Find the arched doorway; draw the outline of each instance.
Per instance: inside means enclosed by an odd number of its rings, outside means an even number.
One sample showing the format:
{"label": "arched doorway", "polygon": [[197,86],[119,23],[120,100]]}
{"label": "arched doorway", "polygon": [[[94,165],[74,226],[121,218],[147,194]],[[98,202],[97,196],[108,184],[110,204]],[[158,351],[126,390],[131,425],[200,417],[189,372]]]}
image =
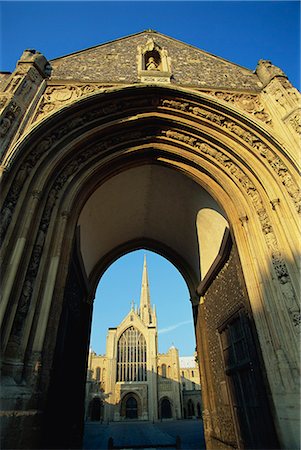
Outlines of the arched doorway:
{"label": "arched doorway", "polygon": [[132,392],[128,392],[128,393],[124,395],[121,399],[120,404],[120,416],[122,420],[141,420],[142,418],[142,403],[140,398],[136,393]]}
{"label": "arched doorway", "polygon": [[[225,329],[236,314],[250,325],[244,338],[250,343],[251,364],[256,361],[255,384],[259,393],[258,403],[269,425],[269,436],[275,436],[273,421],[285,430],[282,408],[283,386],[280,367],[287,354],[290,383],[295,390],[294,368],[298,365],[299,350],[294,325],[297,317],[294,294],[296,287],[294,264],[296,254],[297,220],[295,216],[294,164],[273,137],[247,116],[241,116],[232,108],[203,94],[174,88],[143,86],[112,91],[76,102],[40,122],[27,136],[16,144],[13,160],[10,155],[3,161],[10,171],[10,177],[4,177],[2,235],[6,234],[3,275],[6,287],[1,307],[5,313],[5,325],[3,329],[4,373],[19,383],[33,371],[42,387],[39,404],[46,404],[45,435],[51,444],[62,435],[68,441],[71,429],[79,430],[73,440],[80,441],[86,365],[93,296],[97,281],[108,265],[124,252],[143,247],[157,251],[171,260],[184,276],[190,291],[200,360],[204,361],[202,382],[205,409],[209,410],[206,431],[209,443],[217,405],[231,418],[233,439],[239,440],[232,401],[218,397],[221,382],[231,375],[225,365],[224,350],[220,343]],[[63,401],[74,406],[66,424],[55,412]],[[282,225],[276,211],[280,203],[290,221],[289,230]],[[213,339],[217,355],[212,364],[206,359],[211,341],[208,336]],[[66,397],[70,370],[79,374]],[[222,292],[228,307],[220,308],[214,292]],[[282,334],[276,334],[273,326],[281,322]],[[222,378],[216,384],[212,374],[216,370]],[[271,423],[270,402],[276,415]],[[213,308],[222,315],[207,315]],[[140,191],[132,181],[139,180]],[[24,210],[31,212],[24,221]],[[286,248],[285,259],[280,251]],[[280,341],[274,346],[275,335]],[[23,283],[12,283],[19,278]]]}
{"label": "arched doorway", "polygon": [[172,410],[170,400],[167,398],[163,398],[161,401],[161,419],[168,419],[172,418]]}
{"label": "arched doorway", "polygon": [[138,407],[137,400],[132,396],[131,396],[126,399],[125,409],[126,411],[125,417],[128,419],[137,419],[138,417]]}
{"label": "arched doorway", "polygon": [[195,409],[193,401],[190,398],[187,403],[187,405],[188,417],[191,418],[195,416]]}
{"label": "arched doorway", "polygon": [[91,421],[100,421],[101,418],[102,406],[103,408],[101,400],[98,398],[94,398],[91,402]]}

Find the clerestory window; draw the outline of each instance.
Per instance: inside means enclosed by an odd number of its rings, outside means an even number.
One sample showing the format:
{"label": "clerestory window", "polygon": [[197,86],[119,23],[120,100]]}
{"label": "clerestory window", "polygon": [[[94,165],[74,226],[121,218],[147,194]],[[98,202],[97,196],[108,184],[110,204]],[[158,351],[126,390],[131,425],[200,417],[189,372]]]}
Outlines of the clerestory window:
{"label": "clerestory window", "polygon": [[146,360],[146,341],[142,333],[134,327],[130,327],[125,330],[119,339],[117,351],[117,381],[121,382],[140,381],[147,381]]}

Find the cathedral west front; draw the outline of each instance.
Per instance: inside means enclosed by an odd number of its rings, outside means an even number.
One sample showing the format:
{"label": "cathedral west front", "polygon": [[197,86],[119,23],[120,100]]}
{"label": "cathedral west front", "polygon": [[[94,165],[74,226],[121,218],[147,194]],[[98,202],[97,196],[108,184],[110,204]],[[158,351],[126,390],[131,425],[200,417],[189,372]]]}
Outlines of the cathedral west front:
{"label": "cathedral west front", "polygon": [[162,354],[158,353],[158,334],[156,309],[151,303],[146,259],[145,257],[143,268],[140,303],[138,308],[133,303],[129,312],[119,325],[108,329],[106,348],[106,355],[98,356],[90,349],[88,364],[88,376],[86,388],[86,419],[98,421],[146,420],[151,421],[201,417],[201,394],[199,370],[195,356],[185,357],[179,357],[179,352],[172,344],[167,353]]}

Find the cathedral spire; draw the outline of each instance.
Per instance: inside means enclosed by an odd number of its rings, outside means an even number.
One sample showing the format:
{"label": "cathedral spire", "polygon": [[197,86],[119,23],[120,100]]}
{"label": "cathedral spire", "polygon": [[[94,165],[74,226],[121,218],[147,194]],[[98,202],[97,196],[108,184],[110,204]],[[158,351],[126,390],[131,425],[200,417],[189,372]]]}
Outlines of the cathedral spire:
{"label": "cathedral spire", "polygon": [[144,261],[142,279],[141,291],[140,304],[140,316],[142,320],[145,324],[150,324],[152,321],[152,312],[151,308],[150,295],[148,279],[147,264],[146,259],[146,255],[144,255]]}

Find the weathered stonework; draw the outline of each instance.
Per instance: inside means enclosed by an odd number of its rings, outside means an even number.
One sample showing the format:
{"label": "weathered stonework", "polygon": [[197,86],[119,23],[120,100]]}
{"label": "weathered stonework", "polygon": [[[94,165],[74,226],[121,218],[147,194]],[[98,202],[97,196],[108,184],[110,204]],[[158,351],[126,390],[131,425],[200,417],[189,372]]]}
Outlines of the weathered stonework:
{"label": "weathered stonework", "polygon": [[172,83],[183,86],[208,87],[213,88],[254,90],[259,91],[262,85],[258,77],[249,70],[238,66],[234,64],[176,40],[155,32],[145,32],[117,40],[111,43],[101,45],[82,52],[51,60],[52,70],[52,80],[67,80],[74,79],[85,82],[92,81],[107,83],[116,83],[123,82],[129,84],[140,82],[137,70],[137,46],[144,47],[151,38],[163,49],[167,51],[171,62]]}
{"label": "weathered stonework", "polygon": [[[227,363],[224,359],[220,338],[221,328],[236,314],[240,311],[243,311],[244,315],[251,317],[248,301],[241,277],[238,260],[235,248],[233,248],[228,261],[213,281],[203,297],[202,303],[199,307],[199,320],[205,323],[205,334],[208,341],[208,347],[209,349],[207,357],[208,365],[202,368],[204,378],[210,376],[215,386],[214,391],[214,397],[209,404],[204,405],[205,408],[212,408],[209,414],[212,420],[207,419],[207,424],[205,421],[205,431],[212,441],[214,448],[225,448],[234,446],[237,438],[237,431],[233,427],[233,423],[231,417],[235,412],[231,407],[229,400],[229,396],[231,391],[231,386],[229,382],[231,375],[224,369]],[[241,442],[245,449],[250,447],[244,447],[253,443]],[[261,418],[263,425],[264,421],[265,412],[261,410],[262,417]],[[257,433],[261,434],[263,430],[257,429]],[[239,405],[239,399],[235,405]]]}
{"label": "weathered stonework", "polygon": [[[25,51],[12,74],[0,74],[1,206],[1,260],[3,287],[0,307],[3,324],[2,352],[4,439],[5,446],[24,448],[58,446],[62,431],[68,449],[81,445],[83,384],[93,297],[99,277],[118,256],[141,246],[151,248],[173,261],[185,278],[193,301],[199,360],[204,362],[203,393],[205,399],[203,415],[208,449],[243,447],[244,431],[239,431],[239,419],[232,414],[234,400],[228,391],[217,336],[223,332],[221,324],[238,305],[243,306],[253,327],[261,362],[256,364],[267,384],[274,424],[281,448],[297,448],[299,432],[298,376],[300,315],[299,311],[300,219],[300,94],[290,83],[284,72],[269,61],[260,60],[255,72],[150,30],[47,62],[41,53],[31,50]],[[225,227],[230,230],[237,254],[232,252],[229,262],[222,267],[218,251]],[[59,402],[63,412],[69,400],[72,404],[72,413],[62,429],[50,426]],[[82,375],[68,385],[69,399],[64,405],[64,388],[56,381],[65,377],[69,362]],[[199,304],[195,289],[211,274],[211,263],[217,271]],[[170,383],[163,382],[161,401],[171,390]],[[69,354],[67,349],[75,339],[80,351]],[[43,425],[39,418],[44,415],[48,418]],[[75,238],[80,228],[81,240]],[[68,303],[66,295],[75,300]],[[72,391],[81,392],[77,398]]]}

